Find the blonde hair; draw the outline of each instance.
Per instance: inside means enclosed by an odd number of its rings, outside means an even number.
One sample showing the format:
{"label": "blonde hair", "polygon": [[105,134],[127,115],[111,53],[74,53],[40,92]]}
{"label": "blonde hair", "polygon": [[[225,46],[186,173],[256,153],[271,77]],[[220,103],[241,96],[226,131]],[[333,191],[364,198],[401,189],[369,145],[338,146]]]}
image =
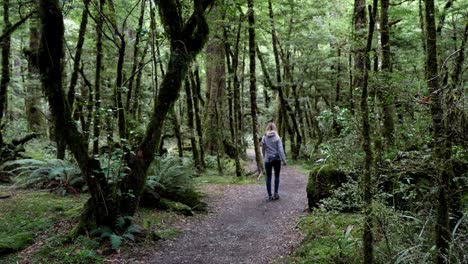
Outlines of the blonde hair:
{"label": "blonde hair", "polygon": [[265,129],[265,134],[266,134],[270,131],[275,131],[276,135],[278,133],[277,130],[276,125],[272,122],[270,122]]}

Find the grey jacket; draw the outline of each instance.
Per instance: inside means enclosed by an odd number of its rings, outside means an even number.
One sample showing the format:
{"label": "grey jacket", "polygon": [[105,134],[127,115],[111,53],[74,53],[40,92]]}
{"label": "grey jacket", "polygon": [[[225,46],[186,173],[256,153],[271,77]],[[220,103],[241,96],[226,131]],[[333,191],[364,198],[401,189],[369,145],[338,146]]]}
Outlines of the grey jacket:
{"label": "grey jacket", "polygon": [[275,131],[269,131],[267,134],[262,137],[262,147],[263,161],[265,162],[269,162],[275,160],[280,160],[286,163],[286,159],[281,139]]}

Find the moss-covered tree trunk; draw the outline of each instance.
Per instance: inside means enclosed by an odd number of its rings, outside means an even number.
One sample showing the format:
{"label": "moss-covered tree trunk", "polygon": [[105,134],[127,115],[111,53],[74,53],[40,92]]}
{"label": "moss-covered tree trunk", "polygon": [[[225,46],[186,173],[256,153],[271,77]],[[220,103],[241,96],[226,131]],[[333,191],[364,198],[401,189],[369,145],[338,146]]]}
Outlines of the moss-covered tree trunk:
{"label": "moss-covered tree trunk", "polygon": [[57,0],[39,0],[39,9],[41,27],[40,70],[42,76],[41,80],[47,95],[57,129],[57,136],[65,138],[70,149],[78,163],[88,186],[91,197],[86,204],[81,223],[86,230],[98,225],[105,225],[114,227],[116,218],[123,215],[134,215],[139,200],[146,181],[146,172],[154,157],[156,148],[160,143],[163,124],[168,112],[176,100],[181,86],[181,82],[187,71],[189,64],[203,47],[208,33],[208,29],[204,15],[205,9],[211,4],[212,0],[199,1],[195,0],[194,11],[185,24],[181,14],[177,13],[176,3],[172,1],[160,2],[159,7],[160,14],[170,38],[171,50],[170,59],[167,72],[161,86],[161,90],[158,96],[158,103],[155,107],[151,120],[147,127],[146,134],[133,156],[129,157],[126,163],[130,169],[118,186],[110,185],[101,169],[99,161],[88,155],[88,145],[83,134],[79,131],[71,117],[71,110],[62,87],[62,71],[64,26],[62,14]]}
{"label": "moss-covered tree trunk", "polygon": [[160,89],[150,122],[147,127],[145,136],[128,163],[130,170],[120,185],[121,192],[125,194],[134,194],[123,196],[120,202],[120,209],[122,214],[127,215],[133,215],[136,209],[146,181],[146,171],[154,158],[156,147],[159,146],[163,125],[169,110],[174,104],[178,97],[182,81],[186,76],[190,64],[203,47],[205,43],[208,32],[208,27],[205,16],[205,9],[212,4],[214,0],[194,0],[194,11],[185,23],[182,16],[178,11],[176,0],[159,1],[158,7],[160,16],[167,33],[170,39],[170,51],[169,62]]}
{"label": "moss-covered tree trunk", "polygon": [[197,67],[194,72],[190,71],[190,79],[193,97],[193,102],[195,117],[196,129],[198,138],[198,142],[200,151],[200,164],[203,169],[206,166],[205,161],[205,153],[203,147],[203,135],[201,118],[200,113],[200,102],[202,102],[201,97],[201,88],[199,72]]}
{"label": "moss-covered tree trunk", "polygon": [[364,207],[365,217],[363,231],[363,247],[364,263],[368,264],[373,263],[373,242],[371,212],[372,194],[371,172],[372,158],[370,131],[368,99],[368,72],[370,64],[369,54],[370,46],[372,42],[373,31],[374,27],[373,22],[373,16],[370,16],[369,30],[366,43],[366,27],[367,23],[366,8],[366,0],[354,0],[354,39],[355,43],[354,50],[355,54],[354,59],[354,77],[353,88],[361,90],[361,102],[360,100],[362,119],[362,144],[365,154],[363,183],[364,201]]}
{"label": "moss-covered tree trunk", "polygon": [[[131,74],[128,80],[128,90],[125,108],[128,111],[130,111],[131,102],[132,94],[134,89],[133,85],[137,69],[139,65],[138,59],[140,41],[142,33],[144,19],[146,6],[146,0],[141,0],[140,7],[140,14],[139,16],[137,29],[135,33],[135,40],[133,50],[133,60],[132,71],[129,73]],[[138,71],[141,72],[141,70]]]}
{"label": "moss-covered tree trunk", "polygon": [[211,33],[207,43],[206,52],[206,82],[207,100],[207,104],[205,108],[204,118],[205,150],[212,154],[218,153],[222,148],[222,144],[224,137],[224,114],[219,114],[224,112],[225,106],[224,99],[225,101],[226,86],[225,45],[223,35],[223,27],[222,20],[224,16],[223,0],[216,0],[213,9],[210,13],[209,17]]}
{"label": "moss-covered tree trunk", "polygon": [[7,31],[11,26],[9,18],[9,11],[10,5],[9,0],[3,0],[3,33],[5,36],[2,41],[1,45],[2,53],[2,66],[1,71],[2,75],[0,81],[0,149],[3,145],[3,140],[2,129],[4,113],[6,111],[7,99],[7,91],[10,80],[10,65],[11,43],[11,35]]}
{"label": "moss-covered tree trunk", "polygon": [[30,19],[29,28],[29,48],[25,52],[28,63],[28,82],[26,85],[27,94],[25,98],[26,115],[28,127],[29,130],[35,133],[43,133],[46,122],[42,109],[41,100],[42,93],[41,92],[40,83],[37,81],[39,76],[38,54],[40,38],[40,34],[38,26],[38,19],[37,14]]}
{"label": "moss-covered tree trunk", "polygon": [[449,185],[452,178],[450,153],[446,145],[446,132],[444,126],[444,112],[442,103],[443,93],[441,90],[439,82],[439,74],[437,56],[437,38],[435,20],[434,0],[426,0],[425,3],[426,59],[427,75],[426,73],[428,87],[431,97],[430,109],[432,118],[434,146],[433,153],[433,158],[438,171],[438,176],[436,184],[438,189],[437,200],[438,198],[437,213],[437,217],[435,231],[435,239],[436,245],[439,251],[437,255],[437,263],[447,263],[446,256],[448,252],[451,235],[449,225],[449,210],[448,197]]}
{"label": "moss-covered tree trunk", "polygon": [[184,86],[185,90],[186,97],[187,111],[187,123],[191,145],[192,154],[194,163],[198,170],[202,169],[201,168],[201,163],[199,157],[198,147],[195,135],[194,122],[193,98],[192,91],[188,77],[185,80]]}
{"label": "moss-covered tree trunk", "polygon": [[[391,64],[390,36],[389,18],[388,14],[389,6],[389,0],[380,0],[380,7],[381,5],[380,14],[380,34],[381,38],[382,58],[382,64],[381,69],[384,76],[384,80],[389,80],[389,75],[392,69]],[[377,94],[382,105],[383,111],[383,134],[386,140],[386,145],[391,147],[394,143],[394,133],[395,129],[394,120],[394,114],[395,110],[393,94],[391,90],[391,86],[388,85],[389,88],[385,91],[378,89]]]}
{"label": "moss-covered tree trunk", "polygon": [[96,28],[95,26],[96,34],[96,58],[94,88],[95,89],[94,96],[94,106],[93,129],[93,154],[97,155],[99,152],[99,140],[101,128],[101,115],[102,111],[100,110],[101,106],[101,78],[103,54],[103,30],[104,16],[103,12],[105,0],[100,0],[98,6],[98,14],[96,20]]}
{"label": "moss-covered tree trunk", "polygon": [[263,172],[263,165],[262,158],[260,150],[258,125],[257,118],[257,109],[256,70],[256,55],[255,32],[254,2],[254,0],[248,0],[248,13],[249,35],[249,68],[250,90],[250,103],[251,107],[252,129],[252,134],[255,152],[255,156],[256,160],[257,170],[259,174]]}

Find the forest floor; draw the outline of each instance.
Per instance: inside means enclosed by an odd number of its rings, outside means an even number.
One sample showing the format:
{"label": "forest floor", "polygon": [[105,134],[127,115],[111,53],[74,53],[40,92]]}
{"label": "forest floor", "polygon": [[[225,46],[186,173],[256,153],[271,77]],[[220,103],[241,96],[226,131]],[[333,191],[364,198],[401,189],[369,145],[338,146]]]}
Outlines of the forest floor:
{"label": "forest floor", "polygon": [[[116,256],[108,260],[120,263],[152,263],[177,264],[188,263],[192,264],[213,263],[282,263],[285,258],[302,240],[303,236],[297,229],[297,222],[304,213],[306,205],[306,176],[292,167],[283,166],[281,170],[279,200],[271,201],[266,200],[266,190],[263,177],[257,184],[239,185],[208,185],[203,187],[202,191],[207,195],[206,200],[209,206],[209,214],[199,215],[189,220],[181,221],[177,224],[182,233],[175,239],[162,241],[143,249],[137,248],[127,254]],[[246,169],[250,170],[254,169],[253,152],[247,152],[251,161]]]}

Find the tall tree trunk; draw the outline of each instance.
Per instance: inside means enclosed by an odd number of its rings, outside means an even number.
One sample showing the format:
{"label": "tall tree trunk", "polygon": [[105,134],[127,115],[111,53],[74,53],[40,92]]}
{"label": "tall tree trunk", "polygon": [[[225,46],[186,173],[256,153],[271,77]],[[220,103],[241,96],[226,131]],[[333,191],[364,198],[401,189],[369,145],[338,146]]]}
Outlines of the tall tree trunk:
{"label": "tall tree trunk", "polygon": [[254,0],[248,0],[248,12],[249,34],[249,58],[250,64],[249,63],[250,92],[251,111],[252,125],[252,135],[254,144],[257,170],[259,174],[263,172],[263,165],[262,158],[260,150],[258,134],[257,114],[256,85],[256,55],[255,32],[255,28],[254,5]]}
{"label": "tall tree trunk", "polygon": [[159,144],[165,119],[169,111],[178,97],[182,79],[185,75],[190,63],[200,51],[205,43],[208,30],[204,13],[208,6],[212,4],[212,0],[195,0],[194,11],[185,23],[177,10],[175,2],[169,1],[163,1],[159,3],[160,16],[171,40],[171,52],[167,72],[161,85],[161,91],[158,95],[159,99],[148,124],[146,134],[133,154],[124,161],[129,169],[118,186],[111,186],[102,171],[98,160],[88,156],[87,143],[75,125],[71,117],[71,111],[62,88],[62,69],[64,28],[62,14],[57,0],[39,0],[39,7],[42,26],[42,34],[40,58],[40,69],[42,76],[42,82],[47,94],[57,128],[57,135],[65,138],[80,167],[89,188],[91,198],[85,206],[82,222],[115,227],[115,223],[118,216],[134,214],[146,181],[146,173],[149,166],[153,161],[156,148]]}
{"label": "tall tree trunk", "polygon": [[123,91],[123,69],[125,57],[126,43],[124,33],[119,33],[120,42],[118,52],[117,72],[115,92],[116,96],[116,100],[118,120],[119,137],[124,139],[128,138],[126,119],[126,112],[123,103],[122,93]]}
{"label": "tall tree trunk", "polygon": [[190,72],[190,78],[193,97],[194,100],[193,103],[195,115],[196,128],[197,132],[199,146],[200,152],[200,163],[203,169],[204,168],[206,167],[205,160],[205,153],[203,147],[203,135],[201,118],[200,113],[201,89],[201,85],[198,70],[198,68],[196,68],[195,72]]}
{"label": "tall tree trunk", "polygon": [[[39,0],[39,11],[41,23],[41,44],[39,56],[40,64],[40,71],[42,75],[42,83],[47,95],[54,119],[55,123],[57,137],[67,138],[67,142],[79,165],[85,179],[91,195],[91,197],[85,206],[86,216],[82,218],[82,223],[98,225],[104,224],[111,226],[115,223],[118,211],[105,176],[100,168],[99,161],[93,159],[88,157],[87,143],[79,132],[71,117],[71,110],[62,87],[62,62],[64,55],[63,48],[64,38],[64,27],[62,14],[59,5],[58,0]],[[86,211],[92,206],[93,210]]]}
{"label": "tall tree trunk", "polygon": [[235,154],[235,158],[236,176],[240,177],[243,173],[242,168],[240,162],[240,153],[242,149],[242,131],[240,127],[240,119],[242,118],[241,111],[240,85],[239,80],[238,73],[239,59],[240,45],[241,31],[244,18],[242,14],[239,17],[239,21],[237,31],[236,39],[232,61],[233,87],[233,93],[234,129],[234,136]]}
{"label": "tall tree trunk", "polygon": [[173,127],[174,132],[177,142],[178,153],[179,157],[183,157],[182,135],[181,134],[180,125],[177,114],[174,108],[176,107],[172,107],[172,108],[170,111],[171,119]]}
{"label": "tall tree trunk", "polygon": [[199,158],[199,154],[196,141],[194,127],[193,101],[194,100],[196,100],[192,94],[190,83],[188,77],[187,79],[186,77],[184,86],[186,95],[187,111],[187,124],[189,132],[192,153],[195,166],[198,170],[201,170],[202,166]]}
{"label": "tall tree trunk", "polygon": [[143,25],[145,12],[145,8],[146,0],[141,0],[140,14],[138,22],[138,26],[136,31],[135,34],[135,39],[133,55],[133,64],[132,68],[131,75],[128,81],[128,90],[126,104],[125,110],[130,111],[130,107],[132,94],[133,90],[133,82],[137,68],[138,65],[139,67],[139,61],[138,63],[139,56],[138,56],[140,40],[142,32]]}
{"label": "tall tree trunk", "polygon": [[[217,0],[215,5],[209,16],[209,21],[212,21],[210,25],[211,31],[210,29],[211,34],[206,47],[206,88],[209,95],[207,98],[208,102],[206,107],[204,120],[205,126],[205,150],[206,150],[213,154],[218,152],[217,150],[222,147],[221,145],[224,138],[224,123],[222,117],[225,115],[218,115],[216,114],[224,112],[224,105],[226,85],[225,46],[223,36],[223,26],[220,21],[224,18],[222,0]],[[220,126],[214,126],[214,124],[218,124]],[[219,120],[215,118],[218,116]]]}
{"label": "tall tree trunk", "polygon": [[85,7],[82,12],[82,14],[79,32],[78,40],[76,46],[74,59],[73,64],[73,69],[72,74],[70,79],[70,83],[68,91],[68,99],[71,109],[73,110],[74,101],[75,97],[75,88],[77,83],[79,70],[80,68],[81,58],[83,46],[85,39],[85,35],[87,27],[88,17],[88,7],[90,0],[83,0]]}
{"label": "tall tree trunk", "polygon": [[40,83],[36,81],[39,77],[38,53],[40,42],[40,33],[38,27],[39,21],[37,15],[33,15],[30,21],[29,48],[25,53],[28,61],[28,77],[29,81],[26,86],[27,92],[25,100],[26,112],[28,127],[29,130],[35,133],[43,133],[46,121],[41,106],[41,98],[42,94],[41,90]]}
{"label": "tall tree trunk", "polygon": [[0,149],[3,145],[3,136],[2,132],[3,124],[3,120],[4,114],[6,110],[7,100],[7,91],[10,80],[10,65],[11,43],[11,35],[7,31],[11,26],[9,18],[9,11],[10,5],[9,0],[3,0],[3,19],[4,25],[3,34],[6,34],[5,38],[3,39],[1,44],[2,54],[2,67],[1,72],[2,74],[0,82]]}
{"label": "tall tree trunk", "polygon": [[101,116],[102,112],[100,108],[101,108],[101,77],[103,54],[103,27],[104,19],[103,8],[106,0],[100,0],[98,7],[98,13],[96,21],[96,56],[95,77],[94,86],[95,90],[94,99],[94,109],[93,146],[93,154],[96,155],[99,153],[99,142],[101,127]]}
{"label": "tall tree trunk", "polygon": [[[389,80],[389,75],[391,71],[391,63],[390,40],[389,24],[388,18],[389,0],[380,0],[381,8],[380,13],[381,19],[380,28],[382,51],[382,64],[381,69],[384,75],[384,80]],[[393,95],[393,91],[383,91],[379,88],[377,92],[378,97],[382,104],[383,110],[383,134],[386,140],[386,145],[391,147],[394,143],[394,133],[395,129],[394,124],[394,115],[395,109]]]}
{"label": "tall tree trunk", "polygon": [[[134,91],[133,102],[129,110],[129,113],[134,120],[139,121],[140,121],[139,117],[137,120],[138,107],[139,108],[141,104],[140,102],[141,98],[140,92],[141,94],[141,83],[145,65],[146,65],[145,60],[149,47],[151,43],[149,39],[145,46],[137,67],[136,72],[137,70],[135,84],[133,90]],[[154,84],[156,91],[157,84]],[[155,75],[157,75],[156,72]]]}
{"label": "tall tree trunk", "polygon": [[[365,155],[363,184],[364,190],[364,204],[365,218],[363,230],[364,258],[364,263],[369,264],[373,263],[373,240],[371,214],[372,192],[371,172],[372,160],[372,155],[370,135],[369,110],[367,101],[368,97],[368,74],[370,63],[369,53],[372,41],[374,26],[374,16],[369,7],[370,18],[369,29],[366,42],[366,32],[365,32],[367,20],[366,15],[366,0],[355,0],[354,5],[354,35],[356,46],[354,47],[355,53],[354,59],[355,63],[354,71],[355,73],[353,87],[362,91],[361,98],[362,126],[363,148]],[[374,11],[376,8],[376,0],[374,0]]]}
{"label": "tall tree trunk", "polygon": [[156,147],[159,146],[162,130],[167,113],[174,104],[177,99],[181,87],[181,83],[188,71],[189,65],[204,46],[208,32],[208,27],[205,16],[205,9],[214,2],[212,0],[194,0],[194,11],[185,24],[182,17],[177,11],[176,3],[172,1],[161,1],[158,6],[161,19],[168,35],[170,38],[170,52],[169,61],[165,75],[160,87],[157,103],[154,108],[153,113],[144,138],[135,152],[136,154],[129,161],[130,172],[124,179],[121,185],[121,193],[132,193],[135,195],[123,197],[120,204],[122,213],[126,215],[133,215],[136,209],[146,181],[146,171],[153,160]]}
{"label": "tall tree trunk", "polygon": [[434,143],[433,156],[438,174],[437,184],[438,190],[438,195],[437,217],[435,231],[436,235],[435,239],[436,245],[439,251],[437,255],[437,263],[441,264],[446,263],[446,256],[448,252],[451,236],[449,226],[449,207],[447,195],[452,177],[452,169],[450,159],[450,152],[447,148],[446,133],[444,126],[444,113],[442,104],[443,92],[440,87],[437,54],[437,38],[435,21],[434,0],[425,0],[426,42],[426,60],[428,87],[430,93],[432,102],[430,108],[433,126],[433,137]]}

